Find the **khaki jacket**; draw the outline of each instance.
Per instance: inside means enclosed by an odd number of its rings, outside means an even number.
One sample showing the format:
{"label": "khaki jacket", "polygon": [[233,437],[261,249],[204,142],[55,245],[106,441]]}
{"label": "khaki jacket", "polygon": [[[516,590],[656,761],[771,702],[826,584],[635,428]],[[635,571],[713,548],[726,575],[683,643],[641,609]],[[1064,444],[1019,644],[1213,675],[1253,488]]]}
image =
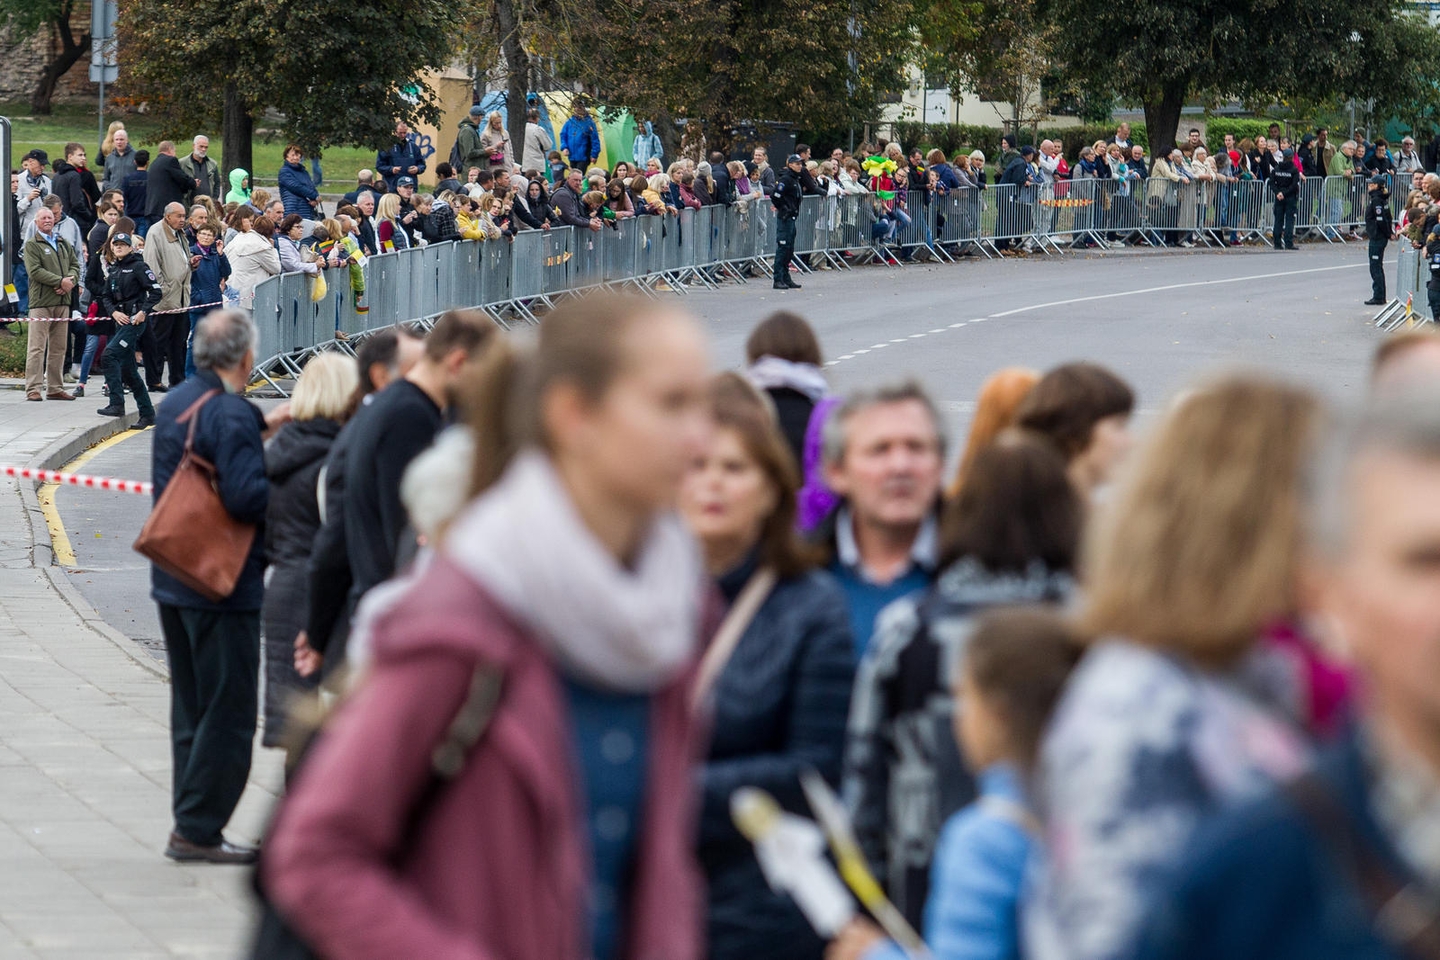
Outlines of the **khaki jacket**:
{"label": "khaki jacket", "polygon": [[29,306],[33,308],[69,307],[72,301],[71,294],[57,294],[56,289],[66,277],[72,278],[78,286],[80,279],[80,260],[75,248],[67,241],[55,234],[56,244],[53,248],[36,233],[22,248],[22,256],[29,278]]}
{"label": "khaki jacket", "polygon": [[161,284],[163,296],[156,308],[157,312],[188,307],[190,300],[191,272],[189,258],[189,245],[183,232],[175,233],[163,220],[150,227],[146,236],[144,260]]}

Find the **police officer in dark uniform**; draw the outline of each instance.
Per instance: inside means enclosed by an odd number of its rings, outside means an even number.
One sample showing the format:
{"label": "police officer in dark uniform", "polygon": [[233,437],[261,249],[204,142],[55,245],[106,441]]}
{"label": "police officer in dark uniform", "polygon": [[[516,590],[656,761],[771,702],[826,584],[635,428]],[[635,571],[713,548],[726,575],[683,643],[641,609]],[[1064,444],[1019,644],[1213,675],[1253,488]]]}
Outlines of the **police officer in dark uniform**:
{"label": "police officer in dark uniform", "polygon": [[1386,248],[1393,231],[1393,220],[1390,203],[1389,177],[1383,172],[1378,172],[1369,179],[1367,186],[1368,195],[1365,218],[1367,234],[1369,239],[1368,250],[1370,275],[1372,280],[1372,295],[1370,300],[1365,301],[1365,305],[1384,305],[1387,301],[1383,262]]}
{"label": "police officer in dark uniform", "polygon": [[803,190],[800,172],[803,166],[802,158],[797,154],[791,154],[787,159],[785,168],[781,173],[771,197],[777,219],[777,246],[774,264],[774,290],[801,289],[800,285],[790,278],[789,266],[794,254],[796,227]]}
{"label": "police officer in dark uniform", "polygon": [[1294,250],[1294,232],[1297,213],[1300,182],[1300,174],[1295,165],[1293,152],[1287,147],[1275,161],[1269,177],[1270,190],[1275,195],[1273,235],[1273,245],[1276,250]]}
{"label": "police officer in dark uniform", "polygon": [[162,292],[160,284],[140,254],[134,250],[131,235],[119,232],[109,241],[115,258],[100,296],[101,312],[115,320],[116,330],[105,350],[105,376],[110,404],[97,411],[104,416],[124,416],[124,383],[134,396],[140,417],[131,429],[142,429],[155,424],[155,412],[143,379],[139,374],[135,358],[136,346],[146,327],[147,316],[161,300]]}

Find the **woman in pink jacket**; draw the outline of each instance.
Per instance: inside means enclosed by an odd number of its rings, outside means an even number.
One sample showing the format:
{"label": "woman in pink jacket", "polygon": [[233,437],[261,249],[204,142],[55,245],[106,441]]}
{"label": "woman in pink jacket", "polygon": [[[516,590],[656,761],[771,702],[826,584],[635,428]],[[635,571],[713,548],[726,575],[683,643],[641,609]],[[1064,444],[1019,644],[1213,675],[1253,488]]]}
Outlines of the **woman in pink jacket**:
{"label": "woman in pink jacket", "polygon": [[[700,875],[694,857],[696,731],[687,708],[704,567],[673,506],[685,470],[707,443],[707,356],[698,325],[666,305],[605,296],[566,304],[544,319],[534,353],[521,357],[504,341],[489,350],[475,372],[465,407],[474,437],[473,500],[450,524],[429,566],[374,621],[371,671],[324,731],[280,811],[262,861],[262,878],[275,905],[305,941],[327,960],[699,960],[702,938]],[[499,701],[452,777],[434,773],[479,680],[499,678]]]}

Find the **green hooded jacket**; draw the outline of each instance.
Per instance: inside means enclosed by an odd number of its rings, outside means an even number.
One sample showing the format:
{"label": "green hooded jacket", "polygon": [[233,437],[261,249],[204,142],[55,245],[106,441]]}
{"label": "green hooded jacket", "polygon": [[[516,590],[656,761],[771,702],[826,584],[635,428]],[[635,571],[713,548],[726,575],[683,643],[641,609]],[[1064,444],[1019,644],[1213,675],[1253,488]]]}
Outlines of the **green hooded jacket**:
{"label": "green hooded jacket", "polygon": [[251,200],[252,191],[248,184],[249,174],[244,168],[235,168],[229,173],[230,190],[225,197],[225,203],[247,203]]}

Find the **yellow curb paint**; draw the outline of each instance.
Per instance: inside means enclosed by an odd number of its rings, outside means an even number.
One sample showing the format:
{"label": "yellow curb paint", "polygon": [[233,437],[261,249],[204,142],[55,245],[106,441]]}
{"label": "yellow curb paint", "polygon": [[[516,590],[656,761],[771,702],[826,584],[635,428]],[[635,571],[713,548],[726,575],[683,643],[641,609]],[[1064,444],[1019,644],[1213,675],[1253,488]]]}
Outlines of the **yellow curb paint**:
{"label": "yellow curb paint", "polygon": [[[56,496],[60,485],[55,483],[44,483],[37,490],[37,499],[51,537],[53,551],[58,564],[65,567],[74,567],[79,565],[56,504]],[[98,454],[133,436],[139,435],[145,431],[125,430],[89,448],[60,468],[58,472],[74,472]]]}

